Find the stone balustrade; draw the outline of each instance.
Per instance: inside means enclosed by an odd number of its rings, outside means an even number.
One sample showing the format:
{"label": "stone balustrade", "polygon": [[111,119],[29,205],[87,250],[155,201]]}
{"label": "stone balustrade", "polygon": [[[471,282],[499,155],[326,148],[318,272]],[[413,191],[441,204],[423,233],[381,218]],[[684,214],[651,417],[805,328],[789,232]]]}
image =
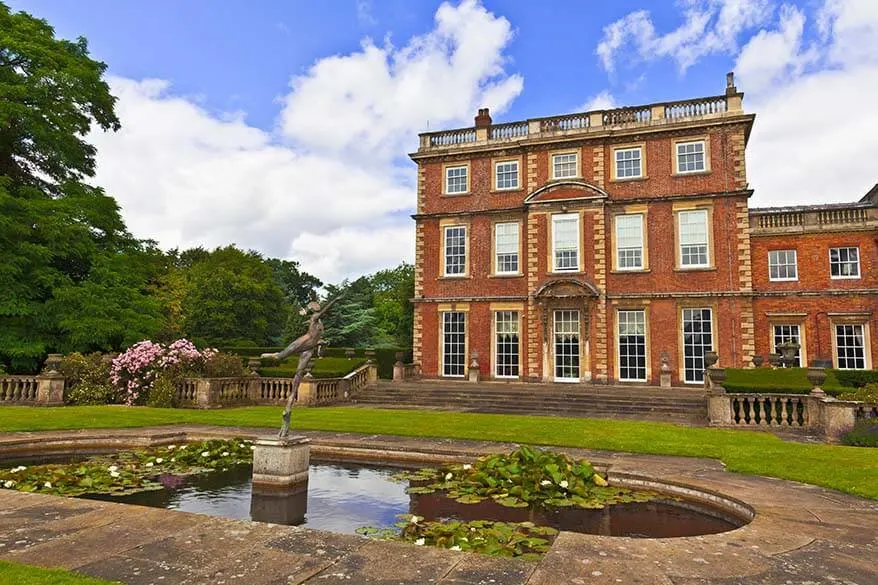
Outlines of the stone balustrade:
{"label": "stone balustrade", "polygon": [[[259,405],[277,405],[284,404],[293,388],[293,378],[266,378],[255,376],[224,378],[195,378],[182,380],[175,385],[178,404],[184,407],[211,408],[226,406]],[[367,363],[342,378],[320,379],[307,376],[300,383],[296,404],[312,406],[333,404],[347,401],[355,394],[367,386],[377,381],[377,366],[373,363]]]}
{"label": "stone balustrade", "polygon": [[415,363],[405,364],[399,361],[394,364],[393,371],[393,382],[402,382],[410,380],[415,380],[420,378],[421,372],[420,365]]}
{"label": "stone balustrade", "polygon": [[63,397],[65,378],[56,372],[50,372],[34,376],[0,376],[0,405],[38,405],[47,406],[63,404]]}
{"label": "stone balustrade", "polygon": [[845,231],[850,230],[869,230],[878,228],[878,207],[870,207],[868,203],[853,203],[849,204],[838,204],[803,206],[789,208],[753,208],[749,210],[751,234],[755,236],[793,233],[823,232],[827,230]]}
{"label": "stone balustrade", "polygon": [[834,438],[850,429],[859,418],[878,417],[878,405],[849,401],[841,401],[830,397],[798,394],[755,394],[743,393],[727,394],[723,392],[708,394],[708,412],[711,425],[735,427],[805,429],[821,431],[829,438]]}
{"label": "stone balustrade", "polygon": [[542,138],[613,131],[623,129],[682,123],[722,117],[743,115],[742,94],[732,93],[725,95],[705,98],[592,111],[492,125],[482,128],[463,128],[420,134],[419,152],[428,152],[468,146],[477,146]]}

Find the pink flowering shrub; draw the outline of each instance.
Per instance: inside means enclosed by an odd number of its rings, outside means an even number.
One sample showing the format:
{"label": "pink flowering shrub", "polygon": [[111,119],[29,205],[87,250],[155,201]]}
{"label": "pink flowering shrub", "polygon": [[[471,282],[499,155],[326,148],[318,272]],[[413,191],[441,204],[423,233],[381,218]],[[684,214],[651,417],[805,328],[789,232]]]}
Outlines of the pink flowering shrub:
{"label": "pink flowering shrub", "polygon": [[159,376],[175,379],[182,376],[195,374],[201,371],[206,363],[218,352],[214,349],[198,350],[196,346],[186,339],[180,339],[168,345],[145,340],[133,345],[113,360],[110,372],[110,380],[120,393],[121,400],[128,405],[145,403]]}

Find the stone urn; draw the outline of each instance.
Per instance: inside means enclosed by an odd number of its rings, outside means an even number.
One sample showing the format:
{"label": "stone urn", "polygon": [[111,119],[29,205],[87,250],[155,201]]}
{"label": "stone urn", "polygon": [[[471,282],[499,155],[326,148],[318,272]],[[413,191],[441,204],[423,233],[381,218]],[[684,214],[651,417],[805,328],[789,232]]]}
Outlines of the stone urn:
{"label": "stone urn", "polygon": [[759,368],[764,362],[764,357],[761,355],[754,355],[752,358],[752,362],[755,368]]}
{"label": "stone urn", "polygon": [[785,343],[777,347],[780,351],[782,356],[781,361],[786,365],[791,365],[796,359],[796,354],[801,346],[796,343]]}
{"label": "stone urn", "polygon": [[724,368],[712,367],[707,369],[707,374],[710,380],[712,388],[721,391],[723,390],[722,385],[726,378],[726,369]]}
{"label": "stone urn", "polygon": [[713,351],[705,351],[704,356],[705,368],[709,368],[716,364],[718,360],[718,356],[717,352]]}
{"label": "stone urn", "polygon": [[395,352],[394,356],[395,358],[395,363],[397,363],[402,364],[405,356],[405,352]]}
{"label": "stone urn", "polygon": [[63,358],[63,354],[48,354],[44,363],[43,372],[56,372],[60,366],[60,364]]}
{"label": "stone urn", "polygon": [[809,382],[812,386],[811,394],[816,395],[825,395],[825,392],[821,389],[826,379],[826,373],[824,368],[820,367],[808,367],[806,371],[806,376]]}
{"label": "stone urn", "polygon": [[769,364],[773,367],[778,367],[781,362],[781,355],[777,353],[769,353],[768,356]]}
{"label": "stone urn", "polygon": [[350,360],[354,358],[356,354],[356,351],[352,348],[346,348],[344,352],[345,357]]}

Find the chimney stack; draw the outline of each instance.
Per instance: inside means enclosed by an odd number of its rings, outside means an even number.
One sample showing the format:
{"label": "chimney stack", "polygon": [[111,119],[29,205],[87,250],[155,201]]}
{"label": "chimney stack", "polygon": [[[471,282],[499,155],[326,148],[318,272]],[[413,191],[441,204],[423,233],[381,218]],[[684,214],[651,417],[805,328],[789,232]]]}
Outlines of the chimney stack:
{"label": "chimney stack", "polygon": [[733,95],[737,94],[737,89],[735,85],[734,76],[734,72],[728,72],[726,76],[726,95]]}
{"label": "chimney stack", "polygon": [[486,128],[491,126],[492,122],[491,117],[489,113],[489,108],[481,108],[478,110],[478,114],[475,118],[475,128]]}

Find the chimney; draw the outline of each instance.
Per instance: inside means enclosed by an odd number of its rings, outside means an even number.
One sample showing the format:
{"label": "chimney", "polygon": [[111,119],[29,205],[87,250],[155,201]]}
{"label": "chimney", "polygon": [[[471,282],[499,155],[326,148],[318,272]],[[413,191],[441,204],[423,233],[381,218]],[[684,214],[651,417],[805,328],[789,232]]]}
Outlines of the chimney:
{"label": "chimney", "polygon": [[728,72],[726,76],[726,95],[728,96],[737,94],[737,89],[735,85],[734,78],[734,72]]}
{"label": "chimney", "polygon": [[489,113],[489,108],[481,108],[478,110],[478,114],[475,118],[475,128],[486,128],[491,126],[492,122],[491,117]]}

